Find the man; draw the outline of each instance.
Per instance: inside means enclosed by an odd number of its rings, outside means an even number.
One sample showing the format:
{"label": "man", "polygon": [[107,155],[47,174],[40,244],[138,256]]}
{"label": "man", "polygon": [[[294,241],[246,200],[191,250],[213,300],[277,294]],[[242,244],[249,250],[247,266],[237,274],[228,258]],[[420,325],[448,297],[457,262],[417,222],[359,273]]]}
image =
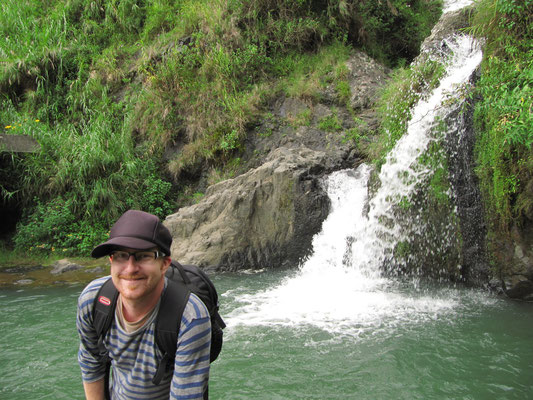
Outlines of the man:
{"label": "man", "polygon": [[[154,339],[154,322],[158,312],[161,297],[167,286],[165,274],[171,263],[170,250],[172,239],[169,231],[156,216],[141,211],[129,210],[120,217],[111,229],[109,240],[95,248],[91,254],[94,258],[109,256],[112,280],[119,293],[113,323],[102,341],[111,360],[112,376],[109,391],[111,399],[202,399],[208,383],[211,328],[209,313],[204,304],[195,294],[191,293],[183,313],[178,338],[173,372],[164,377],[159,385],[154,385],[151,381],[163,356]],[[100,288],[110,277],[103,277],[93,281],[82,292],[78,301],[77,327],[80,338],[80,346],[78,356],[86,398],[90,400],[105,398],[105,362],[99,354],[98,339],[93,322],[94,300]]]}

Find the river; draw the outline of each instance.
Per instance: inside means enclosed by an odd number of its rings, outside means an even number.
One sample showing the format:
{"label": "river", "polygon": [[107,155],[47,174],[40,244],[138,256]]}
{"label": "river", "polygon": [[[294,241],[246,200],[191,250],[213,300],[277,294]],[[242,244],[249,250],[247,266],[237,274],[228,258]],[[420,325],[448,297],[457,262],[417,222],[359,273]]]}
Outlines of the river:
{"label": "river", "polygon": [[[288,318],[276,310],[262,317],[248,309],[248,320],[243,320],[242,308],[255,296],[264,296],[266,286],[275,288],[294,277],[295,271],[266,271],[257,273],[223,274],[214,276],[214,280],[222,295],[222,312],[228,322],[223,350],[218,360],[212,364],[210,391],[212,399],[520,399],[533,398],[533,304],[512,302],[478,290],[420,283],[416,290],[410,282],[400,283],[384,292],[376,289],[371,299],[352,304],[339,304],[331,313],[354,315],[329,326],[325,321],[320,327],[318,316],[307,321]],[[83,399],[83,391],[76,359],[78,342],[75,327],[76,300],[82,286],[40,289],[1,289],[0,294],[0,399],[13,400],[44,399]],[[325,284],[322,291],[316,294],[317,304],[327,298],[332,286]]]}

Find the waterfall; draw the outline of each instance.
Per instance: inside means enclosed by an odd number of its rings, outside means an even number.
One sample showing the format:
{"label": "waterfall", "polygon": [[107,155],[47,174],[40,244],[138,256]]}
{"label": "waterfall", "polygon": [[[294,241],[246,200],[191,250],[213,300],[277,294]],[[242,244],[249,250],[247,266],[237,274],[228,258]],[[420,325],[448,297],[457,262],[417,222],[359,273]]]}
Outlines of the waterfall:
{"label": "waterfall", "polygon": [[454,35],[443,42],[444,48],[448,51],[435,55],[444,59],[448,64],[445,76],[441,80],[439,86],[426,98],[418,102],[412,110],[412,116],[405,134],[387,156],[379,174],[380,187],[370,202],[365,243],[360,248],[358,263],[364,263],[365,268],[379,269],[385,267],[391,268],[390,264],[394,247],[402,241],[407,241],[415,235],[424,235],[424,222],[416,219],[408,226],[396,222],[396,211],[398,203],[404,199],[408,200],[418,184],[429,177],[433,171],[430,167],[419,162],[420,157],[434,139],[432,132],[440,121],[444,121],[458,109],[462,103],[459,99],[462,87],[469,79],[481,61],[482,53],[477,42],[465,35]]}
{"label": "waterfall", "polygon": [[446,13],[458,10],[470,5],[474,1],[470,0],[445,0],[443,6],[443,13]]}
{"label": "waterfall", "polygon": [[[446,118],[447,114],[453,111],[453,99],[461,85],[467,81],[481,61],[481,51],[475,40],[463,35],[457,35],[447,39],[439,56],[446,58],[446,72],[437,87],[414,107],[407,131],[389,154],[379,174],[381,185],[369,200],[367,186],[372,167],[364,164],[353,170],[337,171],[328,177],[325,185],[331,201],[331,211],[320,232],[313,238],[313,253],[299,268],[297,272],[277,286],[254,294],[244,295],[238,300],[243,304],[228,316],[231,325],[313,325],[330,332],[339,332],[356,336],[370,328],[375,329],[384,324],[395,325],[406,319],[432,318],[453,309],[458,303],[450,296],[440,296],[421,293],[406,295],[398,282],[381,274],[382,268],[395,245],[411,233],[395,223],[394,207],[400,198],[410,195],[418,181],[429,174],[430,170],[416,161],[432,140],[431,131],[437,120]],[[459,4],[464,5],[464,1],[446,2],[445,7],[452,10]]]}

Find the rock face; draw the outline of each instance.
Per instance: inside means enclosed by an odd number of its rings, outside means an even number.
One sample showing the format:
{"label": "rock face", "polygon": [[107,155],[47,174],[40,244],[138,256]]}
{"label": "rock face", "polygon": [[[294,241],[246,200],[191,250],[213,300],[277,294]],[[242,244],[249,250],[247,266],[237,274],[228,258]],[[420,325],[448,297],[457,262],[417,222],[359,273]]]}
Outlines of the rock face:
{"label": "rock face", "polygon": [[[479,187],[479,183],[475,171],[474,155],[475,135],[473,124],[473,105],[469,104],[449,117],[448,125],[454,129],[448,129],[446,144],[445,144],[448,156],[450,183],[453,190],[461,241],[461,258],[460,262],[464,267],[462,273],[463,279],[476,286],[487,286],[490,275],[485,243],[487,231],[484,216],[483,205]],[[475,75],[472,80],[478,80]],[[455,125],[450,121],[456,121]],[[458,134],[459,126],[461,130]]]}
{"label": "rock face", "polygon": [[263,165],[236,178],[221,182],[208,188],[206,195],[198,204],[180,209],[178,213],[169,216],[164,222],[173,236],[172,257],[183,263],[194,263],[204,267],[210,266],[222,270],[231,270],[281,266],[287,263],[294,263],[308,251],[313,235],[319,231],[328,211],[328,198],[320,186],[320,175],[335,167],[335,163],[327,159],[325,153],[304,148],[296,149],[280,148],[273,151]]}
{"label": "rock face", "polygon": [[431,34],[423,42],[421,46],[421,50],[424,51],[431,49],[436,50],[443,45],[442,41],[451,34],[460,32],[460,30],[469,26],[469,23],[471,8],[466,6],[465,8],[455,11],[443,14],[437,23],[433,28]]}
{"label": "rock face", "polygon": [[[209,187],[199,204],[182,208],[175,214],[168,216],[165,223],[173,235],[172,257],[181,262],[213,267],[222,270],[233,270],[294,265],[309,252],[313,235],[317,233],[328,213],[329,201],[320,184],[322,175],[342,168],[355,167],[361,157],[358,143],[347,138],[347,133],[356,130],[362,138],[370,137],[377,126],[377,119],[372,109],[378,89],[386,83],[388,70],[362,53],[355,52],[346,63],[347,77],[351,93],[350,99],[341,98],[333,86],[324,87],[317,100],[281,97],[272,103],[270,115],[250,130],[242,157],[242,175]],[[328,118],[336,121],[336,129],[325,129],[321,123]]]}
{"label": "rock face", "polygon": [[501,288],[506,295],[513,299],[529,301],[533,301],[533,221],[526,217],[520,226],[513,226],[509,235],[492,243],[494,254],[494,261],[496,273],[491,283],[498,288]]}
{"label": "rock face", "polygon": [[[321,100],[317,101],[305,98],[281,97],[274,101],[271,108],[271,114],[250,131],[242,159],[245,169],[257,168],[269,157],[272,150],[280,147],[293,148],[306,147],[313,150],[324,151],[331,159],[346,160],[359,158],[355,153],[358,147],[353,141],[345,140],[348,132],[357,130],[364,141],[371,137],[378,126],[376,114],[373,108],[379,90],[387,81],[390,70],[361,52],[355,51],[346,63],[346,80],[349,85],[351,94],[348,99],[341,97],[333,84],[325,86],[317,96]],[[329,118],[338,120],[339,128],[332,130],[325,130],[320,123]]]}
{"label": "rock face", "polygon": [[351,90],[350,104],[353,110],[364,110],[373,106],[377,99],[377,91],[385,82],[390,71],[380,64],[373,60],[365,54],[361,52],[357,52],[348,60],[347,65],[349,72],[349,79]]}

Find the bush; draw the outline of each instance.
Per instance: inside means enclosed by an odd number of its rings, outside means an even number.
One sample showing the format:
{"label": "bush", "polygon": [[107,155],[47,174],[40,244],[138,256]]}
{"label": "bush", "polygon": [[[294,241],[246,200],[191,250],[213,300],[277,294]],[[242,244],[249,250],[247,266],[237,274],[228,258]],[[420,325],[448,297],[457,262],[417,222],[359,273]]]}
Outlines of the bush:
{"label": "bush", "polygon": [[34,211],[19,224],[14,238],[15,250],[22,252],[67,255],[88,254],[94,246],[106,240],[108,229],[93,221],[80,221],[72,210],[74,201],[57,198],[44,205],[37,199]]}

